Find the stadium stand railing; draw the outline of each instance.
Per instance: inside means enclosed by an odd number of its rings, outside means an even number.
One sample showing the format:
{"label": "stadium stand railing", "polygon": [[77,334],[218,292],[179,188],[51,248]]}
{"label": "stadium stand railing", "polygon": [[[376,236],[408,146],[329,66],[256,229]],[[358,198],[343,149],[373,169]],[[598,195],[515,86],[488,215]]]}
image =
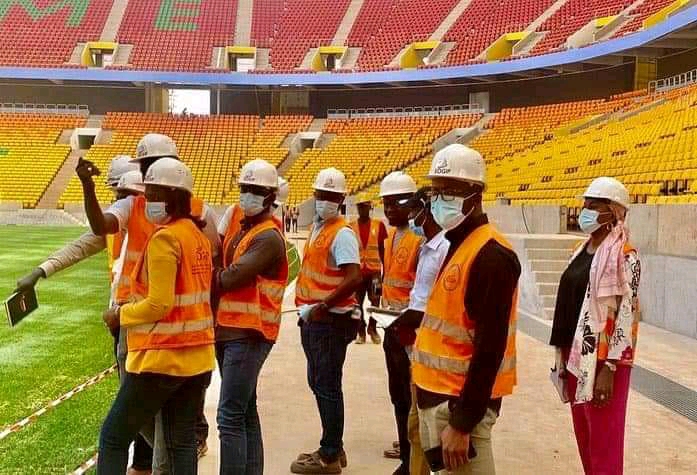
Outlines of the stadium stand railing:
{"label": "stadium stand railing", "polygon": [[459,105],[431,106],[398,107],[382,108],[335,109],[327,109],[327,118],[332,119],[357,118],[378,117],[426,117],[445,116],[465,114],[483,114],[484,111],[479,104],[463,104]]}
{"label": "stadium stand railing", "polygon": [[89,116],[90,113],[88,105],[68,104],[45,104],[23,103],[0,103],[0,113],[12,113],[47,114],[70,115]]}

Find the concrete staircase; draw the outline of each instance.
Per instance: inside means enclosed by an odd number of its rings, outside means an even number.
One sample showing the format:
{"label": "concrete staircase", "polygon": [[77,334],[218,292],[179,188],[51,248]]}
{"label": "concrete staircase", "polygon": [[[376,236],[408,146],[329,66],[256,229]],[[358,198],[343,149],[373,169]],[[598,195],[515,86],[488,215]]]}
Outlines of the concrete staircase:
{"label": "concrete staircase", "polygon": [[341,22],[335,34],[332,45],[344,45],[359,13],[364,2],[364,0],[351,0],[351,1]]}
{"label": "concrete staircase", "polygon": [[114,42],[126,11],[129,0],[114,0],[113,5],[100,36],[100,41]]}
{"label": "concrete staircase", "polygon": [[312,69],[312,63],[314,58],[317,53],[318,49],[317,47],[313,48],[310,48],[306,54],[298,69],[309,70],[307,69]]}
{"label": "concrete staircase", "polygon": [[361,49],[360,47],[348,47],[347,50],[342,58],[341,63],[341,69],[353,69],[357,63],[360,55]]}
{"label": "concrete staircase", "polygon": [[326,122],[326,119],[322,118],[315,118],[312,122],[307,130],[309,132],[322,132]]}
{"label": "concrete staircase", "polygon": [[578,236],[566,235],[532,236],[525,240],[525,254],[532,273],[545,318],[552,320],[555,308],[558,286],[561,276],[566,268],[573,251],[582,238]]}
{"label": "concrete staircase", "polygon": [[428,64],[430,65],[439,64],[443,63],[445,59],[451,50],[456,46],[456,42],[442,42],[434,49],[428,57]]}
{"label": "concrete staircase", "polygon": [[266,70],[270,69],[270,50],[267,48],[256,48],[256,65],[255,69],[260,70]]}
{"label": "concrete staircase", "polygon": [[238,0],[237,12],[235,30],[234,46],[235,45],[245,46],[250,45],[253,4],[253,0]]}
{"label": "concrete staircase", "polygon": [[534,47],[546,34],[546,32],[535,32],[539,27],[552,16],[562,7],[566,4],[568,0],[557,0],[544,12],[523,30],[532,33],[518,44],[514,49],[513,54],[520,55],[524,55],[531,51]]}
{"label": "concrete staircase", "polygon": [[135,45],[129,44],[119,44],[114,55],[113,60],[113,65],[123,66],[127,65],[130,58],[131,53]]}
{"label": "concrete staircase", "polygon": [[473,0],[460,0],[459,2],[450,12],[429,38],[430,40],[442,41],[445,35],[470,4]]}
{"label": "concrete staircase", "polygon": [[38,203],[36,208],[43,209],[57,209],[58,201],[65,188],[66,189],[71,178],[75,173],[75,168],[80,157],[82,157],[86,154],[87,150],[78,150],[70,153],[57,173],[54,178],[45,191]]}

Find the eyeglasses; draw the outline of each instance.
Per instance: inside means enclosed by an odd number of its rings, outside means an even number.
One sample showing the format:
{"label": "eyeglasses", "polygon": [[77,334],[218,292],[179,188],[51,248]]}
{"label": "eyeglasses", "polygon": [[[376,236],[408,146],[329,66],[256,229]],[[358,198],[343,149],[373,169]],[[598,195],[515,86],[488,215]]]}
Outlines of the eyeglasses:
{"label": "eyeglasses", "polygon": [[467,199],[470,197],[475,195],[477,193],[466,194],[462,190],[454,189],[441,189],[431,188],[430,192],[430,196],[431,204],[438,200],[439,196],[442,201],[447,202],[451,202],[459,198],[463,198]]}

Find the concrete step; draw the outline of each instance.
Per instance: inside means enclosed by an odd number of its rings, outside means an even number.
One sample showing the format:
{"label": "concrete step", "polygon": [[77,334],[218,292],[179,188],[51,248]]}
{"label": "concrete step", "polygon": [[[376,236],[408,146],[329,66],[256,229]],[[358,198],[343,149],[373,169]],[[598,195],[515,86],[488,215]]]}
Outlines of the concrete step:
{"label": "concrete step", "polygon": [[52,181],[48,186],[38,203],[36,208],[45,209],[56,209],[58,204],[59,199],[75,172],[75,168],[80,157],[84,156],[85,150],[72,151],[68,156],[61,167],[57,172]]}
{"label": "concrete step", "polygon": [[548,320],[553,320],[554,316],[555,308],[553,307],[545,307],[544,310],[544,318],[546,318]]}
{"label": "concrete step", "polygon": [[326,119],[321,118],[317,118],[312,121],[307,131],[310,132],[322,132],[326,122]]}
{"label": "concrete step", "polygon": [[123,66],[128,64],[134,45],[130,44],[119,44],[116,50],[113,60],[113,65],[119,65]]}
{"label": "concrete step", "polygon": [[559,282],[559,281],[553,283],[537,283],[537,286],[540,296],[556,296],[558,292]]}
{"label": "concrete step", "polygon": [[82,64],[82,54],[87,43],[78,43],[75,47],[72,52],[69,61],[68,59],[68,64],[78,65]]}
{"label": "concrete step", "polygon": [[568,260],[571,256],[571,251],[567,249],[533,249],[527,248],[527,256],[529,260]]}
{"label": "concrete step", "polygon": [[348,47],[346,52],[341,60],[341,69],[353,69],[357,62],[360,55],[361,49],[360,47]]}
{"label": "concrete step", "polygon": [[568,0],[558,0],[549,7],[549,8],[533,21],[524,31],[532,32],[536,31],[541,25],[558,11],[562,7],[566,4]]}
{"label": "concrete step", "polygon": [[456,42],[442,42],[432,51],[428,58],[428,64],[431,65],[439,64],[443,63],[450,51],[456,46]]}
{"label": "concrete step", "polygon": [[100,41],[114,42],[121,24],[124,17],[129,0],[114,0],[111,11],[110,12],[100,36]]}
{"label": "concrete step", "polygon": [[560,272],[544,271],[534,271],[535,280],[538,284],[543,283],[558,284],[560,277]]}
{"label": "concrete step", "polygon": [[237,45],[246,46],[250,44],[253,6],[253,0],[238,0],[234,44]]}
{"label": "concrete step", "polygon": [[260,70],[266,70],[270,69],[270,55],[269,57],[270,50],[267,48],[256,48],[256,65],[255,69]]}
{"label": "concrete step", "polygon": [[566,268],[568,264],[568,260],[562,260],[543,259],[539,260],[530,260],[531,266],[533,271],[553,271],[562,273]]}
{"label": "concrete step", "polygon": [[339,26],[336,32],[332,42],[333,45],[344,45],[352,28],[364,2],[364,0],[351,0],[351,1]]}
{"label": "concrete step", "polygon": [[460,0],[451,10],[450,12],[436,29],[429,38],[429,40],[433,40],[442,41],[443,38],[453,25],[457,21],[473,0]]}
{"label": "concrete step", "polygon": [[557,296],[555,295],[550,295],[546,296],[542,297],[543,306],[546,308],[553,308],[556,306],[556,302]]}

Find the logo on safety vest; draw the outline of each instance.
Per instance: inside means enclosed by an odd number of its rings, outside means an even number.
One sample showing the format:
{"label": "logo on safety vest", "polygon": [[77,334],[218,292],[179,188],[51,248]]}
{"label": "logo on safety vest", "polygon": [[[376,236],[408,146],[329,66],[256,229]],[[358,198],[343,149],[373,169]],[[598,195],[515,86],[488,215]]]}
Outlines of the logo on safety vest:
{"label": "logo on safety vest", "polygon": [[317,248],[323,248],[327,245],[327,240],[326,236],[320,235],[321,236],[317,236],[313,243],[313,245]]}
{"label": "logo on safety vest", "polygon": [[437,163],[435,165],[434,170],[434,174],[439,175],[445,174],[449,174],[451,173],[451,169],[447,160],[445,157],[441,157]]}
{"label": "logo on safety vest", "polygon": [[404,247],[399,247],[395,255],[395,262],[399,264],[406,264],[408,257],[408,252],[406,248]]}
{"label": "logo on safety vest", "polygon": [[443,281],[443,285],[446,291],[452,291],[459,287],[460,282],[461,278],[461,269],[459,264],[452,264],[447,270],[444,275]]}

